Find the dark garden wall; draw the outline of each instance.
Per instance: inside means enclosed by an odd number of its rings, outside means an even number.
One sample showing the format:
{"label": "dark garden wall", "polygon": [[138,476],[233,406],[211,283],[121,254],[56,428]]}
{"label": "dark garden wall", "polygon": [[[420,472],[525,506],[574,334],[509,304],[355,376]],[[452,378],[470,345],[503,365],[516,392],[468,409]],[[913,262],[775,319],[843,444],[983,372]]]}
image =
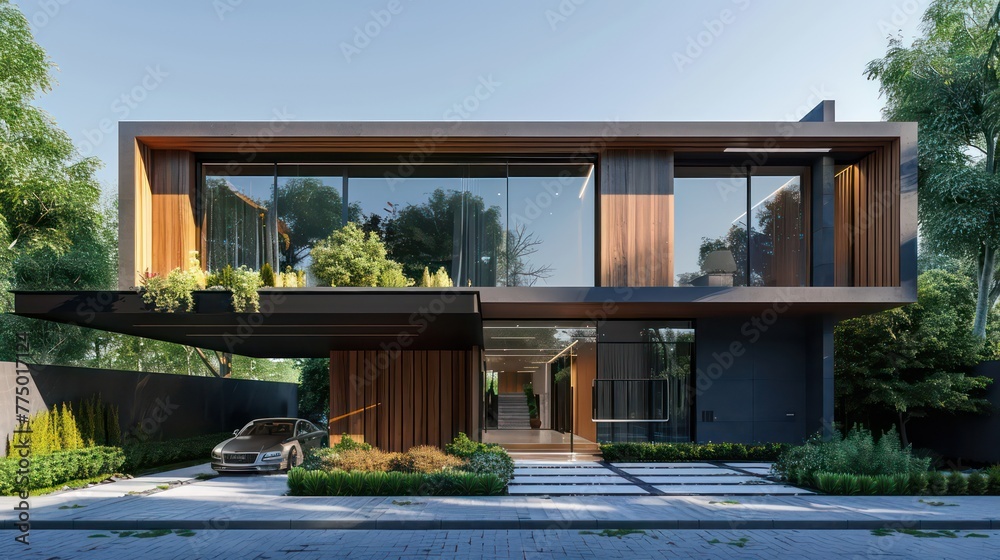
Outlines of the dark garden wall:
{"label": "dark garden wall", "polygon": [[[297,384],[259,381],[57,366],[30,365],[31,376],[29,400],[31,413],[44,410],[63,402],[78,402],[98,394],[104,402],[118,407],[121,428],[124,435],[157,441],[205,434],[231,431],[258,417],[297,415]],[[0,415],[0,435],[5,439],[14,429],[16,368],[13,362],[0,362],[0,397],[4,414]]]}
{"label": "dark garden wall", "polygon": [[950,459],[956,459],[966,462],[991,463],[1000,463],[1000,361],[982,362],[974,368],[972,374],[987,376],[994,380],[987,390],[986,396],[993,406],[993,411],[989,414],[980,415],[964,414],[953,415],[936,413],[925,418],[912,419],[907,427],[909,437],[914,447],[930,449]]}

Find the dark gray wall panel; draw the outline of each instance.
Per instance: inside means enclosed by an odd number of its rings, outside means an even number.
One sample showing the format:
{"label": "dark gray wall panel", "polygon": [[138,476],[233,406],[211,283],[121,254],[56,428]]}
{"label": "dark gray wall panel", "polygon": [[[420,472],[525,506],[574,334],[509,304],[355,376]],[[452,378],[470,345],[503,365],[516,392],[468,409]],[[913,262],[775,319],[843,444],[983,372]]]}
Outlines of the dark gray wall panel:
{"label": "dark gray wall panel", "polygon": [[[231,379],[56,366],[29,366],[31,370],[30,397],[31,413],[41,411],[63,402],[78,402],[98,394],[106,403],[118,405],[122,433],[155,441],[229,431],[241,427],[250,420],[261,417],[297,415],[297,384]],[[8,396],[13,404],[15,363],[0,361],[0,395]],[[0,433],[4,438],[13,431],[14,414],[0,416]]]}

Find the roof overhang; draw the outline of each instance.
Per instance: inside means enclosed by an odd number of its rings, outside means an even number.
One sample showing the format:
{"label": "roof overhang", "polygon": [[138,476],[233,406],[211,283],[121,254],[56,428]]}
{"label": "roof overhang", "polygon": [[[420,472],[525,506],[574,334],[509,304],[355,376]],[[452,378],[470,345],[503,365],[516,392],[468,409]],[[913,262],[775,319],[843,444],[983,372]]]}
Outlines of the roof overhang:
{"label": "roof overhang", "polygon": [[19,315],[256,357],[287,358],[327,357],[330,350],[427,349],[462,349],[483,345],[483,320],[561,320],[694,319],[714,317],[750,317],[771,314],[795,316],[827,316],[842,319],[893,308],[913,301],[904,288],[780,288],[760,287],[620,288],[552,287],[448,289],[308,288],[260,290],[260,313],[233,313],[228,291],[196,291],[194,312],[154,312],[136,291],[67,292],[15,291],[15,313]]}
{"label": "roof overhang", "polygon": [[15,292],[15,311],[18,315],[255,357],[284,358],[329,357],[330,350],[427,349],[464,349],[482,345],[482,324],[477,293],[430,289],[394,290],[357,290],[345,288],[320,290],[261,290],[259,313],[237,313],[232,311],[229,292],[201,291],[194,294],[195,308],[192,312],[157,312],[143,302],[140,294],[133,291],[74,292]]}

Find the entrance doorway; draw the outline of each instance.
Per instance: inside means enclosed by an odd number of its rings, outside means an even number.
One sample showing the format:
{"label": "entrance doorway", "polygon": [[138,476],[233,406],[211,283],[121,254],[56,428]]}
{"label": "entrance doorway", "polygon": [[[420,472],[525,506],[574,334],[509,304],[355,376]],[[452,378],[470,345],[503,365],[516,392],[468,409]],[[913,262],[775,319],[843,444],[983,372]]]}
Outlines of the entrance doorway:
{"label": "entrance doorway", "polygon": [[592,386],[597,372],[596,339],[596,325],[591,322],[538,322],[494,321],[484,323],[484,391],[483,395],[484,429],[483,440],[499,443],[512,450],[527,451],[577,451],[588,452],[596,449],[597,427],[592,418]]}

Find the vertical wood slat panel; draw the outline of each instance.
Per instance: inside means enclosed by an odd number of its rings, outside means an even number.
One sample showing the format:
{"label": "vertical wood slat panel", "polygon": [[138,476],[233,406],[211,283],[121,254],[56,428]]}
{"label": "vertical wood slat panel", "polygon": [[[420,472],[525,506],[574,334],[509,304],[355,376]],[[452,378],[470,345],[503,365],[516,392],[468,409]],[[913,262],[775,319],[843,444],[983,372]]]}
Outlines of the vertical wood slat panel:
{"label": "vertical wood slat panel", "polygon": [[439,352],[435,351],[427,352],[428,360],[427,391],[427,443],[430,445],[442,446],[445,442],[441,441],[439,423],[441,402],[440,401],[440,359]]}
{"label": "vertical wood slat panel", "polygon": [[475,437],[474,406],[472,402],[476,362],[474,351],[413,351],[389,352],[381,351],[332,351],[330,363],[330,418],[345,417],[330,423],[330,434],[335,437],[345,433],[387,450],[402,451],[416,445],[444,445],[461,431]]}
{"label": "vertical wood slat panel", "polygon": [[190,152],[178,150],[149,150],[148,154],[147,169],[149,180],[151,226],[148,234],[151,253],[148,260],[151,272],[164,274],[177,267],[186,268],[190,251],[200,250],[195,213],[196,204],[195,165],[194,155]]}
{"label": "vertical wood slat panel", "polygon": [[151,255],[152,251],[152,227],[153,223],[152,212],[151,174],[152,170],[152,150],[137,140],[134,165],[135,204],[134,227],[135,242],[134,253],[135,270],[128,273],[136,276],[135,285],[139,285],[139,280],[144,273],[152,271]]}
{"label": "vertical wood slat panel", "polygon": [[836,285],[866,287],[899,286],[900,219],[899,206],[900,186],[898,142],[887,148],[877,150],[857,163],[848,167],[835,177],[836,190],[835,215],[837,226],[835,241]]}
{"label": "vertical wood slat panel", "polygon": [[601,286],[671,286],[673,278],[672,244],[673,240],[673,155],[668,150],[608,150],[602,155],[600,184],[601,264]]}

